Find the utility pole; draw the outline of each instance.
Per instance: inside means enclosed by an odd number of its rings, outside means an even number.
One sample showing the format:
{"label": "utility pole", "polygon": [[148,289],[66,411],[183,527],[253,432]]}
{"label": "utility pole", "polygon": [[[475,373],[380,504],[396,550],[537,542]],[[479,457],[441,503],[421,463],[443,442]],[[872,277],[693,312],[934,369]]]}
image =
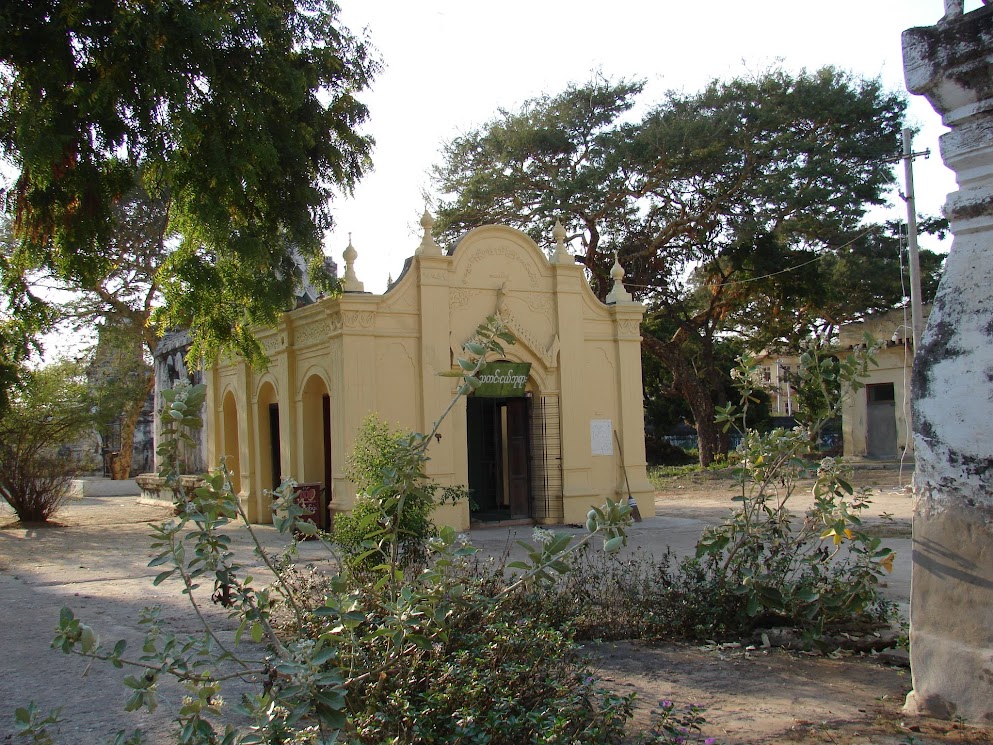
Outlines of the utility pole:
{"label": "utility pole", "polygon": [[903,152],[899,159],[903,160],[905,176],[905,199],[907,211],[909,261],[910,273],[913,345],[914,353],[918,350],[923,328],[923,321],[921,295],[921,282],[917,236],[917,228],[913,173],[913,159],[919,156],[929,157],[930,150],[914,153],[912,149],[912,134],[910,128],[904,128],[902,134]]}

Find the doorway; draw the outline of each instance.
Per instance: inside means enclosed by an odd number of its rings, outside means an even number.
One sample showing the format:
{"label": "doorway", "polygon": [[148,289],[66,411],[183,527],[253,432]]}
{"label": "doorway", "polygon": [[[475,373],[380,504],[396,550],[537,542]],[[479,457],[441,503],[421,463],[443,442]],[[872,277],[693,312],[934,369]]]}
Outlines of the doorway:
{"label": "doorway", "polygon": [[866,456],[873,458],[894,458],[897,454],[897,438],[894,383],[866,384],[867,408],[867,430],[866,439],[867,449]]}
{"label": "doorway", "polygon": [[471,515],[473,520],[489,522],[510,519],[528,518],[532,516],[530,457],[530,399],[525,397],[493,398],[471,396],[467,400],[467,445],[469,488],[475,505]]}
{"label": "doorway", "polygon": [[270,403],[268,406],[269,440],[272,490],[278,488],[282,481],[281,468],[280,430],[279,419],[279,408],[277,403]]}

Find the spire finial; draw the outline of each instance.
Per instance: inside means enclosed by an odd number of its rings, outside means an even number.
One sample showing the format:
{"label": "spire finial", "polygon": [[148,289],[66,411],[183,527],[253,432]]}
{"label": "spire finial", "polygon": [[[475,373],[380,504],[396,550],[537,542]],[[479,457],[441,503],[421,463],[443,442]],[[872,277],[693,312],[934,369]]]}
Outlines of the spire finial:
{"label": "spire finial", "polygon": [[555,250],[552,259],[552,264],[574,264],[574,259],[567,251],[565,243],[566,231],[557,217],[553,231],[553,237],[555,240]]}
{"label": "spire finial", "polygon": [[357,277],[354,268],[354,263],[358,254],[352,243],[352,235],[349,231],[349,240],[348,245],[343,253],[343,257],[345,261],[345,270],[342,282],[342,288],[344,292],[364,292],[364,284]]}
{"label": "spire finial", "polygon": [[420,220],[420,224],[423,229],[423,235],[420,244],[416,250],[414,255],[423,256],[441,256],[442,252],[440,246],[435,242],[431,233],[431,229],[435,221],[425,206],[424,212]]}
{"label": "spire finial", "polygon": [[625,275],[623,267],[619,263],[618,253],[615,249],[614,254],[614,263],[610,271],[610,275],[614,281],[612,288],[606,298],[606,304],[615,304],[619,302],[630,302],[632,298],[631,294],[625,290],[622,280]]}

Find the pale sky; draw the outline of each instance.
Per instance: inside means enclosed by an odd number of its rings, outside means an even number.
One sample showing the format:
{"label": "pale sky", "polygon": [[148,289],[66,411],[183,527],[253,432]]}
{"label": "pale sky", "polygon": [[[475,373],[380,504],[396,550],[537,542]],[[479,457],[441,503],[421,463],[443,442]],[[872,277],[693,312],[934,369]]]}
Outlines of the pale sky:
{"label": "pale sky", "polygon": [[[909,27],[933,25],[943,14],[943,0],[835,0],[828,2],[785,0],[657,0],[653,4],[642,0],[509,0],[485,4],[471,0],[422,0],[416,4],[396,0],[340,0],[343,22],[356,33],[366,27],[386,66],[363,99],[372,112],[365,131],[375,137],[374,171],[363,179],[353,197],[335,201],[336,228],[326,237],[325,250],[342,267],[349,232],[359,255],[354,268],[366,291],[383,292],[389,274],[396,278],[421,239],[420,219],[430,166],[439,162],[442,142],[491,120],[498,108],[515,109],[528,98],[561,92],[569,82],[585,83],[596,70],[611,78],[639,78],[648,81],[640,100],[646,107],[660,100],[667,89],[697,92],[710,80],[761,71],[776,63],[790,71],[832,65],[865,77],[881,77],[888,88],[905,92],[900,33]],[[921,130],[914,141],[914,151],[931,150],[930,160],[917,159],[914,172],[918,212],[936,215],[955,184],[953,174],[941,163],[937,139],[945,130],[929,103],[912,96],[907,124]],[[882,216],[896,218],[906,215],[904,202],[894,193],[893,204]],[[980,0],[966,0],[966,12],[980,6]],[[938,248],[925,238],[921,246]]]}

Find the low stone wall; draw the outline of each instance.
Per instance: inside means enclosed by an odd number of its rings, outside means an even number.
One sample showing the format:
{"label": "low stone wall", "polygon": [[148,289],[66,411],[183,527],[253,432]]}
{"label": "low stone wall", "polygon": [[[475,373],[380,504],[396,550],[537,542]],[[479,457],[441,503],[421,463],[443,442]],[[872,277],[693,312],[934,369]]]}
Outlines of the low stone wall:
{"label": "low stone wall", "polygon": [[[156,474],[146,472],[135,477],[134,481],[140,490],[141,499],[145,501],[164,502],[172,503],[174,499],[174,491],[166,485],[166,479]],[[194,475],[182,475],[179,480],[187,493],[203,484],[202,477]]]}

